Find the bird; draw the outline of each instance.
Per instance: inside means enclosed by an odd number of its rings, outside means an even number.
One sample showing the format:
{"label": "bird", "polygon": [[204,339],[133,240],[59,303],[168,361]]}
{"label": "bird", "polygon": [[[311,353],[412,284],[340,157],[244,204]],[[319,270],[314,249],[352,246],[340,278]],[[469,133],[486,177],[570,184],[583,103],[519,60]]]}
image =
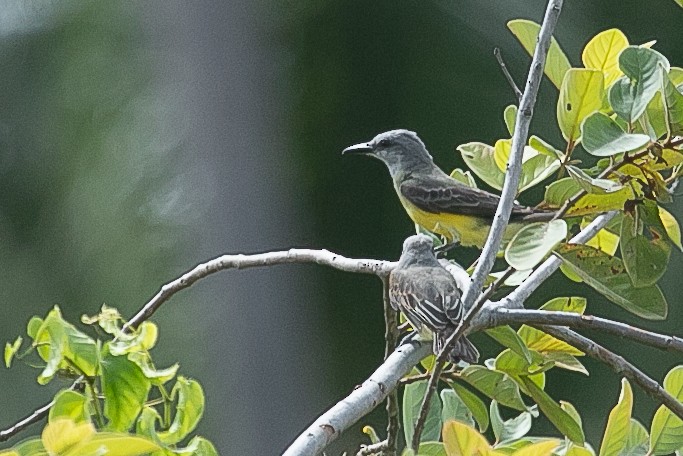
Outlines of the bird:
{"label": "bird", "polygon": [[[414,333],[421,340],[433,340],[433,354],[438,354],[463,317],[463,311],[461,301],[461,292],[454,277],[441,265],[434,254],[432,239],[424,234],[409,236],[404,242],[402,253],[397,266],[389,274],[389,301],[394,310],[402,312],[414,329]],[[470,363],[477,363],[479,356],[476,347],[462,335],[456,342],[449,355],[449,361],[456,363],[460,360]]]}
{"label": "bird", "polygon": [[[422,141],[415,132],[403,129],[386,131],[374,137],[371,141],[350,146],[343,150],[342,155],[356,154],[374,157],[384,162],[390,173],[395,190],[403,207],[413,222],[428,231],[443,237],[447,243],[482,248],[485,243],[500,199],[498,195],[479,189],[468,186],[454,179],[441,170],[434,162]],[[509,241],[519,229],[527,223],[549,221],[556,217],[554,212],[525,206],[515,203],[512,209],[509,224],[504,235],[504,241]]]}

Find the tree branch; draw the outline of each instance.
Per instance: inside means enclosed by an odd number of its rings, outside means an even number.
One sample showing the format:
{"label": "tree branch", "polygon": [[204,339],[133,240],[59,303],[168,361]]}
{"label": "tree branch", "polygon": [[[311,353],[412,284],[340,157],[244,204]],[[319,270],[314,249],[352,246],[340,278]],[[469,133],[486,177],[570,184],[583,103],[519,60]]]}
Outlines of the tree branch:
{"label": "tree branch", "polygon": [[683,338],[661,334],[649,331],[623,323],[590,315],[583,315],[571,312],[497,308],[491,310],[486,316],[488,328],[502,325],[515,324],[565,326],[569,327],[596,330],[660,349],[675,352],[683,353]]}
{"label": "tree branch", "polygon": [[549,0],[539,34],[524,92],[522,96],[512,138],[511,150],[500,200],[487,239],[472,276],[472,285],[463,293],[462,304],[466,312],[465,316],[439,353],[422,403],[411,446],[417,454],[422,430],[431,399],[436,389],[439,377],[444,366],[446,357],[457,339],[463,335],[467,324],[485,303],[485,299],[479,299],[483,285],[493,266],[505,231],[507,227],[518,189],[521,172],[523,150],[527,141],[530,124],[553,32],[561,11],[563,0]]}
{"label": "tree branch", "polygon": [[518,190],[518,186],[521,173],[522,158],[524,147],[527,141],[529,128],[545,64],[546,58],[550,45],[553,32],[561,11],[563,0],[549,0],[539,34],[537,45],[534,52],[527,81],[521,101],[512,139],[511,150],[501,196],[486,243],[472,277],[473,286],[463,295],[463,304],[467,310],[472,306],[492,268],[504,234]]}
{"label": "tree branch", "polygon": [[413,366],[430,353],[432,344],[414,343],[400,345],[373,374],[360,386],[354,390],[343,400],[339,402],[323,414],[302,433],[284,452],[282,456],[293,456],[316,455],[323,451],[326,446],[335,439],[346,429],[372,410],[386,398],[389,393],[395,389],[401,378],[408,373]]}
{"label": "tree branch", "polygon": [[661,387],[659,383],[648,376],[621,356],[614,353],[586,337],[582,336],[567,328],[539,325],[535,325],[539,329],[555,337],[568,343],[607,365],[618,374],[623,376],[638,385],[649,395],[659,403],[664,405],[676,415],[683,420],[683,404]]}
{"label": "tree branch", "polygon": [[352,259],[324,250],[300,249],[291,249],[287,251],[280,251],[249,255],[240,254],[234,255],[224,255],[204,263],[198,265],[178,278],[162,286],[158,293],[139,310],[127,323],[124,329],[134,328],[152,316],[159,307],[177,292],[189,287],[197,281],[209,275],[223,270],[270,266],[279,264],[304,263],[313,263],[328,266],[345,272],[364,273],[372,274],[382,277],[389,273],[396,263],[386,261],[367,259]]}

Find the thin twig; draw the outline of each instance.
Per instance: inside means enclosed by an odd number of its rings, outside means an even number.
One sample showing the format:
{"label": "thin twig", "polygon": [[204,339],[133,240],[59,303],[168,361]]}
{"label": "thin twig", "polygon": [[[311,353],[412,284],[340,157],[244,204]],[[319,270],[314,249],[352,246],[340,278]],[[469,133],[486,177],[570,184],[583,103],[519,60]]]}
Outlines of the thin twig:
{"label": "thin twig", "polygon": [[[399,335],[398,330],[398,314],[391,306],[389,296],[389,284],[388,277],[382,277],[383,291],[383,298],[385,325],[385,360],[389,357],[396,347]],[[386,409],[387,413],[387,431],[386,446],[383,451],[386,456],[395,456],[397,452],[397,442],[400,429],[398,394],[395,389],[387,397]]]}
{"label": "thin twig", "polygon": [[432,348],[430,343],[413,342],[399,346],[375,372],[360,386],[355,389],[345,398],[324,413],[303,432],[284,452],[282,456],[293,456],[316,455],[323,451],[326,446],[335,439],[346,429],[379,405],[398,384],[401,378],[407,374],[418,362],[429,354]]}
{"label": "thin twig", "polygon": [[517,98],[518,103],[521,102],[522,96],[523,95],[509,71],[501,55],[500,48],[496,47],[494,50],[494,55],[507,81],[512,89],[514,93]]}
{"label": "thin twig", "polygon": [[683,353],[683,338],[661,334],[649,331],[623,323],[591,315],[583,315],[571,312],[549,311],[541,310],[496,308],[488,312],[486,327],[520,323],[531,325],[549,325],[596,330],[660,349],[675,352]]}
{"label": "thin twig", "polygon": [[444,345],[437,358],[421,407],[416,424],[411,447],[416,453],[419,446],[422,428],[426,419],[428,409],[447,355],[457,339],[463,335],[467,324],[486,301],[478,298],[485,280],[492,268],[511,214],[520,178],[523,152],[528,136],[529,128],[553,32],[561,11],[563,0],[549,0],[539,34],[524,92],[522,96],[512,138],[511,150],[500,201],[497,208],[489,234],[472,276],[472,285],[463,293],[462,304],[466,312],[465,317]]}
{"label": "thin twig", "polygon": [[560,327],[538,325],[537,327],[547,333],[574,346],[590,356],[602,362],[607,365],[618,374],[623,376],[636,384],[659,403],[663,404],[676,415],[683,420],[683,404],[668,392],[656,381],[640,370],[621,356],[614,353],[593,341],[592,340],[580,335],[569,329]]}

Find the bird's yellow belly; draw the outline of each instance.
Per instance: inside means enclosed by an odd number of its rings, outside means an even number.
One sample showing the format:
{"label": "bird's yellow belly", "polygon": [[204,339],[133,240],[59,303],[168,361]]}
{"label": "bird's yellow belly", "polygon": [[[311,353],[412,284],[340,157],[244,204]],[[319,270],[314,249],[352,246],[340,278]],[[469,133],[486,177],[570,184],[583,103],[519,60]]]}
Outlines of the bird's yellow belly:
{"label": "bird's yellow belly", "polygon": [[[482,248],[488,235],[490,228],[491,219],[487,219],[470,215],[446,213],[432,213],[424,211],[407,201],[401,198],[404,207],[414,223],[433,233],[440,235],[446,238],[448,242],[458,242],[464,246],[474,246]],[[506,230],[504,241],[508,241],[521,228],[521,224],[510,224]]]}

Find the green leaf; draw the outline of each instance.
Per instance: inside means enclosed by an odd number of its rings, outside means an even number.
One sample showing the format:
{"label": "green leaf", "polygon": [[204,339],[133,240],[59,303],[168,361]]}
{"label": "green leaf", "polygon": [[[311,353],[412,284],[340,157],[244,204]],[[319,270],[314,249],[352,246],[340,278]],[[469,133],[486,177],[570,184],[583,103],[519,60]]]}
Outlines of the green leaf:
{"label": "green leaf", "polygon": [[518,333],[509,326],[505,325],[485,330],[486,334],[503,346],[509,348],[516,353],[525,359],[529,364],[533,361],[530,353],[523,340],[519,337]]}
{"label": "green leaf", "polygon": [[145,321],[132,333],[121,333],[118,338],[110,342],[109,347],[111,352],[114,356],[118,356],[130,353],[149,350],[155,346],[158,336],[158,328],[154,323]]}
{"label": "green leaf", "polygon": [[14,451],[20,456],[48,456],[47,450],[45,450],[44,446],[40,438],[30,438],[32,439],[25,440],[13,447],[13,451]]}
{"label": "green leaf", "polygon": [[[418,418],[421,406],[427,386],[427,381],[419,381],[406,385],[404,390],[402,410],[403,416],[403,426],[405,441],[410,443],[413,437],[415,424]],[[438,395],[433,395],[422,435],[420,440],[429,441],[435,441],[439,439],[441,428],[441,421],[442,405]]]}
{"label": "green leaf", "polygon": [[[447,456],[446,450],[442,442],[424,442],[419,445],[418,456]],[[403,456],[406,456],[405,452]]]}
{"label": "green leaf", "polygon": [[601,194],[612,193],[621,190],[624,186],[618,182],[609,179],[593,178],[587,174],[581,169],[569,164],[566,168],[569,174],[579,185],[582,189],[591,194]]}
{"label": "green leaf", "polygon": [[[210,441],[200,436],[193,437],[185,448],[176,448],[172,450],[174,455],[185,456],[218,456],[218,452]],[[421,444],[420,448],[422,448]]]}
{"label": "green leaf", "polygon": [[[554,85],[559,88],[567,71],[571,68],[570,62],[553,36],[544,68],[545,73]],[[529,54],[533,55],[540,29],[539,25],[531,21],[527,20],[518,19],[509,21],[507,26],[517,38]]]}
{"label": "green leaf", "polygon": [[582,53],[582,59],[584,67],[596,69],[603,72],[605,80],[605,86],[608,87],[614,82],[623,74],[618,65],[618,57],[622,50],[629,45],[627,37],[619,29],[610,29],[599,33],[592,38],[585,47]]}
{"label": "green leaf", "polygon": [[33,316],[29,321],[27,325],[27,334],[33,339],[35,339],[39,330],[43,323],[42,319],[36,316]]}
{"label": "green leaf", "polygon": [[565,140],[571,143],[576,143],[581,140],[581,132],[580,127],[584,119],[595,111],[602,109],[604,96],[604,77],[600,70],[574,68],[567,72],[563,80],[557,105],[557,117],[559,126]]}
{"label": "green leaf", "polygon": [[671,241],[679,250],[683,251],[683,246],[681,243],[681,230],[679,225],[677,221],[673,215],[662,207],[659,207],[659,213],[661,221],[666,231],[667,235]]}
{"label": "green leaf", "polygon": [[468,383],[485,395],[497,401],[501,404],[514,409],[526,412],[527,408],[523,401],[517,384],[509,375],[499,371],[487,369],[486,367],[474,365],[470,365],[463,370],[460,378]]}
{"label": "green leaf", "polygon": [[666,107],[666,116],[668,127],[668,131],[670,135],[679,135],[683,134],[683,94],[679,92],[671,81],[669,76],[664,67],[660,66],[660,72],[662,80],[662,92],[664,95],[663,99]]}
{"label": "green leaf", "polygon": [[567,235],[567,223],[563,220],[560,219],[548,222],[541,222],[531,223],[524,226],[516,233],[506,248],[505,253],[505,258],[509,265],[518,270],[524,270],[533,268],[548,255],[560,242],[564,241]]}
{"label": "green leaf", "polygon": [[599,112],[595,112],[584,119],[581,129],[583,140],[583,145],[586,151],[595,156],[604,157],[611,156],[622,153],[632,153],[644,150],[650,142],[650,137],[644,134],[626,133],[617,123],[604,113]]}
{"label": "green leaf", "polygon": [[53,310],[49,312],[46,318],[42,323],[40,328],[36,331],[36,335],[34,339],[34,344],[37,348],[37,352],[46,363],[46,366],[38,377],[38,383],[43,385],[48,383],[65,363],[64,360],[64,353],[66,350],[66,333],[65,328],[67,324],[61,317],[61,312],[56,305]]}
{"label": "green leaf", "polygon": [[[595,236],[585,243],[585,245],[591,246],[604,252],[608,255],[613,256],[617,251],[620,239],[619,235],[613,233],[605,227],[599,231]],[[590,220],[584,218],[581,223],[581,229],[584,229],[589,224]],[[620,223],[618,228],[620,232]]]}
{"label": "green leaf", "polygon": [[153,365],[150,356],[145,352],[138,352],[136,353],[132,353],[128,355],[128,359],[138,365],[141,369],[145,377],[149,379],[153,385],[162,385],[174,378],[180,366],[177,363],[165,369],[156,369]]}
{"label": "green leaf", "polygon": [[18,336],[16,340],[11,344],[7,341],[4,352],[4,362],[7,368],[11,367],[12,360],[20,348],[23,340],[22,336]]}
{"label": "green leaf", "polygon": [[527,434],[531,428],[532,422],[532,415],[528,412],[523,412],[519,415],[509,420],[503,421],[496,401],[492,401],[490,407],[491,424],[497,443],[501,443],[510,442],[519,439]]}
{"label": "green leaf", "polygon": [[[197,381],[180,376],[177,380],[171,394],[172,398],[178,397],[175,416],[168,431],[158,433],[159,440],[167,444],[175,444],[179,442],[195,429],[203,414],[205,403],[205,398],[201,386]],[[427,430],[427,425],[425,425],[425,433]]]}
{"label": "green leaf", "polygon": [[123,356],[114,356],[105,348],[102,358],[101,365],[102,370],[101,374],[102,388],[105,398],[104,412],[109,420],[108,429],[120,431],[127,431],[135,421],[143,406],[151,387],[151,383],[145,376],[139,366]]}
{"label": "green leaf", "polygon": [[[662,455],[669,454],[682,447],[683,447],[683,421],[666,407],[662,405],[657,411],[652,421],[650,435],[650,453],[656,455]],[[675,366],[666,376],[664,382],[664,389],[673,396],[680,402],[683,401],[683,366]]]}
{"label": "green leaf", "polygon": [[[489,419],[486,406],[479,397],[460,384],[452,382],[454,383],[449,383],[453,390],[470,411],[477,423],[481,432],[485,432],[489,425]],[[446,407],[445,399],[444,402],[444,411]],[[443,422],[447,421],[444,417]]]}
{"label": "green leaf", "polygon": [[666,318],[668,305],[660,289],[655,286],[639,288],[634,288],[621,259],[609,256],[597,249],[583,245],[566,244],[559,247],[556,252],[563,261],[565,266],[578,276],[587,284],[616,304],[629,311],[643,318],[657,320]]}
{"label": "green leaf", "polygon": [[54,402],[49,412],[48,422],[53,422],[60,418],[66,418],[70,419],[76,423],[90,422],[90,415],[88,408],[90,400],[84,395],[78,392],[70,390],[61,390],[55,397]]}
{"label": "green leaf", "polygon": [[[584,353],[569,344],[532,327],[523,324],[518,331],[519,336],[530,350],[534,350],[544,354],[554,352],[580,356]],[[543,305],[539,310],[569,312],[584,314],[586,306],[586,299],[582,297],[558,297],[550,300]]]}
{"label": "green leaf", "polygon": [[457,150],[461,152],[463,159],[468,167],[473,172],[487,184],[492,187],[498,190],[502,189],[505,176],[503,172],[497,167],[494,157],[494,147],[478,142],[471,142],[457,146]]}
{"label": "green leaf", "polygon": [[[556,158],[543,154],[537,154],[522,163],[522,167],[519,185],[519,192],[524,191],[536,185],[546,179],[558,170],[562,163]],[[536,154],[536,151],[530,147],[526,147],[527,150],[533,150]]]}
{"label": "green leaf", "polygon": [[100,313],[94,316],[90,317],[86,315],[82,315],[81,319],[82,323],[90,325],[94,324],[98,324],[106,333],[116,337],[124,337],[127,335],[121,331],[121,324],[123,320],[118,310],[112,307],[106,305],[102,305]]}
{"label": "green leaf", "polygon": [[648,446],[649,436],[647,431],[640,422],[632,418],[630,422],[629,430],[627,436],[625,445],[620,456],[645,456],[648,454],[649,444]]}
{"label": "green leaf", "polygon": [[578,425],[582,427],[583,426],[583,422],[581,417],[576,408],[570,402],[564,401],[560,401],[560,407],[565,411],[576,421]]}
{"label": "green leaf", "polygon": [[542,139],[534,135],[532,135],[529,140],[529,146],[541,154],[545,155],[562,160],[564,159],[564,153],[551,145]]}
{"label": "green leaf", "polygon": [[513,135],[518,109],[516,105],[508,105],[504,111],[504,120],[508,131],[511,136]]}
{"label": "green leaf", "polygon": [[552,362],[555,366],[563,369],[572,371],[580,373],[588,376],[589,373],[583,364],[573,355],[563,352],[548,352],[543,355],[547,362]]}
{"label": "green leaf", "polygon": [[642,223],[634,217],[633,213],[625,212],[623,216],[621,232],[620,236],[621,240],[620,244],[623,264],[635,288],[642,288],[656,284],[666,271],[670,256],[671,248],[665,239],[658,234],[650,240],[642,233]]}
{"label": "green leaf", "polygon": [[544,414],[562,434],[568,437],[573,442],[582,446],[585,439],[583,431],[578,423],[565,411],[546,393],[542,390],[532,381],[527,377],[521,377],[521,380],[532,397]]}
{"label": "green leaf", "polygon": [[442,403],[441,418],[441,422],[445,423],[450,420],[455,420],[469,425],[474,427],[475,422],[471,411],[465,404],[459,395],[452,389],[443,389],[440,394]]}
{"label": "green leaf", "polygon": [[600,448],[599,456],[620,456],[626,444],[630,428],[631,417],[633,402],[633,394],[629,383],[626,379],[622,379],[621,391],[617,405],[611,411],[609,415],[603,439]]}
{"label": "green leaf", "polygon": [[450,173],[450,177],[468,186],[473,188],[477,188],[477,185],[470,171],[464,171],[458,168],[456,168]]}
{"label": "green leaf", "polygon": [[94,455],[105,454],[108,456],[139,456],[146,455],[161,450],[161,447],[147,439],[137,436],[130,435],[122,433],[103,432],[95,434],[90,440],[79,445],[75,453],[77,455]]}
{"label": "green leaf", "polygon": [[619,79],[613,84],[609,91],[609,101],[616,114],[632,125],[644,113],[648,104],[660,87],[661,83],[659,65],[663,65],[668,72],[669,64],[665,57],[651,49],[635,46],[629,46],[619,54],[619,66],[626,76]]}
{"label": "green leaf", "polygon": [[[592,215],[607,211],[623,209],[625,202],[635,197],[631,186],[625,186],[621,189],[610,193],[602,194],[589,194],[580,198],[567,212],[567,216]],[[572,198],[583,190],[580,184],[572,177],[568,177],[556,181],[552,183],[547,187],[544,199],[548,206],[554,208],[560,208],[567,200]]]}

